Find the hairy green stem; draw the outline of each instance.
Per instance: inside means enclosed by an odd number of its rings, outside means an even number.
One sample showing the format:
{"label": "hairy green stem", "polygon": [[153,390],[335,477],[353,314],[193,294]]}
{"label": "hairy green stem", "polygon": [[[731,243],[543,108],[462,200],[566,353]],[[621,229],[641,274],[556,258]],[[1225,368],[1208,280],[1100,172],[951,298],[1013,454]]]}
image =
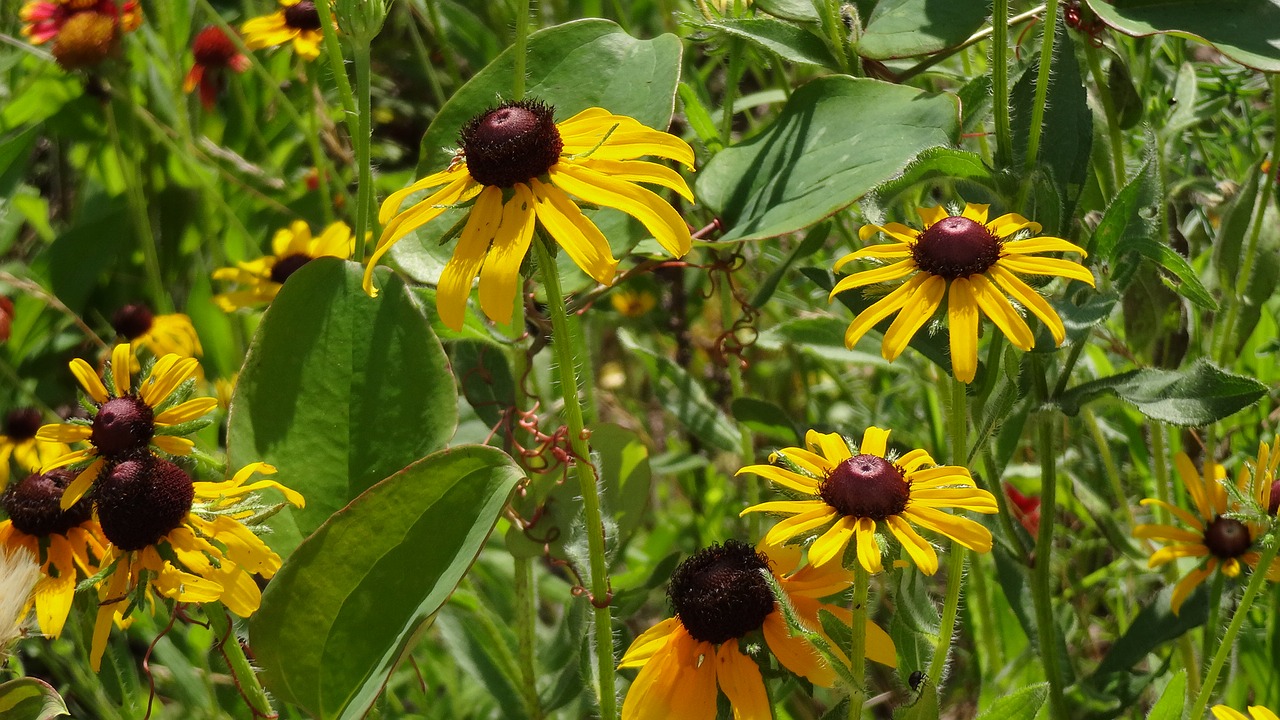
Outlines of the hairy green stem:
{"label": "hairy green stem", "polygon": [[[948,559],[947,589],[939,629],[939,638],[930,664],[928,677],[931,684],[936,688],[941,680],[945,669],[955,630],[967,551],[960,543],[952,541]],[[952,464],[959,465],[965,462],[967,451],[967,388],[965,382],[944,375],[950,386],[950,395],[947,419],[949,442],[949,456]]]}
{"label": "hairy green stem", "polygon": [[1049,0],[1046,4],[1041,51],[1029,130],[1025,164],[1025,170],[1030,173],[1035,167],[1038,159],[1047,94],[1049,84],[1056,33],[1059,0]]}
{"label": "hairy green stem", "polygon": [[869,584],[869,575],[859,560],[854,561],[854,593],[851,605],[851,638],[849,652],[850,670],[855,684],[851,689],[848,716],[849,720],[861,720],[866,702],[865,672],[866,668],[866,623],[868,612]]}
{"label": "hairy green stem", "polygon": [[[1051,720],[1067,720],[1067,711],[1064,699],[1062,670],[1059,666],[1057,627],[1053,614],[1051,579],[1053,539],[1057,485],[1056,473],[1057,461],[1054,446],[1054,413],[1042,409],[1037,424],[1037,452],[1041,466],[1042,489],[1041,494],[1041,520],[1036,540],[1035,559],[1031,581],[1040,655],[1046,679],[1049,684],[1050,716]],[[1048,399],[1048,390],[1043,365],[1033,357],[1033,376],[1037,398],[1042,401]]]}
{"label": "hairy green stem", "polygon": [[368,41],[358,40],[353,44],[357,97],[357,112],[355,116],[355,128],[352,135],[358,174],[357,201],[355,224],[355,261],[363,263],[365,256],[366,235],[371,232],[376,234],[376,224],[377,214],[375,210],[376,195],[373,178],[371,155],[372,116],[371,99],[371,53]]}
{"label": "hairy green stem", "polygon": [[523,100],[526,89],[526,72],[527,50],[530,22],[531,0],[519,0],[516,10],[513,67],[512,79],[513,85],[513,100]]}
{"label": "hairy green stem", "polygon": [[275,717],[270,702],[233,629],[226,608],[219,602],[211,602],[203,605],[210,627],[219,643],[218,647],[226,660],[239,691],[247,703],[255,717]]}
{"label": "hairy green stem", "polygon": [[537,691],[537,675],[535,653],[536,601],[532,559],[525,557],[516,557],[514,567],[514,589],[518,616],[516,624],[518,639],[518,659],[521,675],[521,689],[524,699],[527,715],[534,720],[541,720],[545,717]]}
{"label": "hairy green stem", "polygon": [[840,10],[841,0],[826,0],[820,4],[823,15],[822,23],[827,34],[827,41],[838,64],[840,71],[846,74],[850,73],[847,42],[845,38],[843,21],[840,16]]}
{"label": "hairy green stem", "polygon": [[1203,718],[1204,714],[1222,668],[1234,648],[1234,643],[1255,598],[1265,584],[1267,572],[1280,550],[1280,543],[1273,540],[1271,545],[1263,550],[1241,601],[1224,636],[1219,644],[1196,699],[1190,718]]}
{"label": "hairy green stem", "polygon": [[569,438],[574,456],[572,470],[578,482],[582,498],[590,564],[590,597],[594,613],[594,629],[598,678],[598,697],[601,720],[613,720],[616,716],[614,649],[610,607],[611,593],[608,575],[605,539],[599,487],[584,426],[578,390],[578,380],[573,349],[575,345],[556,266],[548,240],[540,235],[534,242],[537,263],[547,297],[547,312],[552,323],[553,336],[551,344],[555,352]]}
{"label": "hairy green stem", "polygon": [[992,37],[992,62],[991,67],[993,90],[993,108],[996,136],[996,162],[998,167],[1007,167],[1012,164],[1012,133],[1011,129],[1008,66],[1008,44],[1009,0],[993,0]]}

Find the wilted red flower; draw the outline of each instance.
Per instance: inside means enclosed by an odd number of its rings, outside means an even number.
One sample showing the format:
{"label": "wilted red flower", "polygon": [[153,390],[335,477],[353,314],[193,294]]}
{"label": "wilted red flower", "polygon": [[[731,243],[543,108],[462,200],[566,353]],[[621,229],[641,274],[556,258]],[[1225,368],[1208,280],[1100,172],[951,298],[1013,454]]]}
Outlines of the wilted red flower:
{"label": "wilted red flower", "polygon": [[184,82],[184,91],[190,93],[199,84],[201,101],[206,110],[211,110],[215,103],[223,70],[229,68],[237,72],[243,72],[250,67],[250,60],[238,51],[237,47],[220,27],[211,25],[206,27],[197,34],[192,43],[194,63]]}
{"label": "wilted red flower", "polygon": [[8,297],[4,296],[0,296],[0,342],[6,342],[10,337],[12,322],[14,315],[14,302]]}

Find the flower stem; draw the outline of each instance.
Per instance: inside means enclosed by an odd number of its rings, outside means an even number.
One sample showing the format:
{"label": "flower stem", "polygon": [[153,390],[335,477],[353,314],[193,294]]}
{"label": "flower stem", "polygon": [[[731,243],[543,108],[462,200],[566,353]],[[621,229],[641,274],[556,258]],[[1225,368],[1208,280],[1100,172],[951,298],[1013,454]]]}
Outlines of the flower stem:
{"label": "flower stem", "polygon": [[992,37],[992,61],[991,68],[993,88],[993,107],[996,137],[996,163],[998,167],[1006,167],[1012,164],[1012,137],[1010,115],[1008,64],[1008,36],[1009,0],[993,0]]}
{"label": "flower stem", "polygon": [[251,664],[246,655],[238,637],[233,630],[227,611],[221,602],[213,602],[202,605],[213,633],[219,640],[218,647],[223,655],[231,671],[235,684],[255,717],[271,718],[276,716]]}
{"label": "flower stem", "polygon": [[518,101],[524,99],[526,88],[526,72],[527,50],[530,22],[531,0],[519,0],[516,8],[513,68],[512,78],[513,86],[513,99]]}
{"label": "flower stem", "polygon": [[[1053,440],[1054,428],[1054,417],[1049,411],[1042,411],[1038,420],[1037,451],[1041,465],[1042,484],[1041,493],[1041,521],[1036,540],[1035,556],[1031,582],[1040,655],[1046,678],[1049,684],[1050,720],[1065,720],[1068,716],[1064,701],[1062,673],[1059,664],[1057,628],[1053,613],[1050,581],[1052,565],[1052,547],[1056,501],[1056,460]],[[1048,391],[1043,364],[1033,356],[1033,376],[1037,398],[1042,401],[1047,399]]]}
{"label": "flower stem", "polygon": [[837,61],[840,71],[846,74],[850,74],[850,68],[847,45],[843,32],[844,26],[840,16],[841,0],[827,0],[821,4],[824,13],[823,24],[827,33],[827,40],[833,54]]}
{"label": "flower stem", "polygon": [[376,224],[377,214],[374,210],[375,192],[371,161],[371,116],[371,51],[367,41],[355,41],[353,50],[356,80],[357,98],[356,127],[352,134],[358,173],[357,200],[355,223],[355,260],[362,263],[365,256],[366,233],[377,231]]}
{"label": "flower stem", "polygon": [[1051,71],[1053,52],[1055,43],[1059,0],[1049,0],[1046,4],[1041,51],[1031,118],[1025,162],[1025,169],[1029,172],[1035,168],[1039,152],[1047,94]]}
{"label": "flower stem", "polygon": [[854,573],[854,593],[851,606],[851,636],[849,657],[851,674],[856,684],[851,688],[848,720],[861,720],[866,700],[865,673],[866,665],[866,622],[868,611],[869,583],[869,575],[860,562],[855,561],[853,565]]}
{"label": "flower stem", "polygon": [[551,344],[555,351],[569,439],[574,457],[573,468],[582,496],[590,564],[590,597],[594,612],[596,659],[599,678],[598,697],[601,720],[613,720],[616,716],[614,649],[610,608],[611,592],[609,583],[601,505],[598,483],[583,422],[582,409],[578,395],[578,383],[571,330],[557,268],[546,238],[539,236],[533,243],[547,298],[547,309],[552,325],[553,335]]}
{"label": "flower stem", "polygon": [[536,602],[532,560],[526,557],[516,557],[514,567],[514,586],[517,614],[516,630],[518,637],[518,658],[521,675],[521,690],[524,696],[527,715],[534,720],[543,720],[545,715],[541,707],[536,684],[537,676],[536,672],[535,649]]}
{"label": "flower stem", "polygon": [[[947,589],[939,629],[939,638],[930,664],[928,677],[930,684],[936,688],[941,680],[945,669],[954,634],[967,554],[966,548],[953,540],[948,558]],[[949,441],[949,456],[952,464],[964,464],[967,453],[967,388],[965,383],[946,375],[946,381],[951,386],[947,420]]]}
{"label": "flower stem", "polygon": [[[104,105],[110,138],[121,168],[125,175],[125,199],[133,221],[144,260],[144,266],[153,306],[158,313],[169,313],[174,310],[173,303],[162,277],[156,240],[149,218],[146,201],[142,193],[141,176],[133,157],[125,148],[113,103],[108,100]],[[128,106],[134,103],[131,88],[126,86],[119,96]]]}
{"label": "flower stem", "polygon": [[1103,109],[1106,120],[1111,150],[1113,182],[1112,192],[1108,196],[1117,191],[1124,185],[1126,178],[1126,170],[1124,152],[1124,141],[1115,104],[1109,90],[1110,86],[1102,68],[1098,49],[1090,42],[1084,43],[1087,62],[1097,90],[1098,99]]}
{"label": "flower stem", "polygon": [[1264,584],[1268,571],[1280,550],[1280,542],[1273,541],[1270,546],[1264,549],[1252,575],[1243,597],[1220,643],[1207,672],[1194,706],[1189,718],[1202,718],[1204,714],[1222,668],[1234,647],[1234,642],[1254,600]]}

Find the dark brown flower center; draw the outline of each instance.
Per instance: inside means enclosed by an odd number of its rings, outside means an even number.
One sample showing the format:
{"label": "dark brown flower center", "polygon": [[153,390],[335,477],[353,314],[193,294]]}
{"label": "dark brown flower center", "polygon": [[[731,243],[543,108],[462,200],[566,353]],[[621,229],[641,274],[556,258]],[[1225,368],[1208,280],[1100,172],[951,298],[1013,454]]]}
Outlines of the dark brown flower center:
{"label": "dark brown flower center", "polygon": [[860,453],[840,463],[820,485],[819,495],[825,502],[845,516],[867,518],[878,521],[900,513],[904,510],[909,499],[909,486],[896,466],[879,456]]}
{"label": "dark brown flower center", "polygon": [[44,474],[35,473],[9,487],[0,497],[0,506],[5,510],[16,529],[28,535],[40,537],[56,534],[63,534],[91,518],[91,504],[84,498],[66,511],[61,510],[60,503],[64,491],[78,473],[65,468],[59,468]]}
{"label": "dark brown flower center", "polygon": [[238,52],[235,46],[221,28],[217,26],[207,26],[195,37],[192,47],[193,56],[197,64],[207,67],[222,67],[228,65]]}
{"label": "dark brown flower center", "polygon": [[1271,484],[1268,511],[1270,515],[1277,515],[1280,511],[1280,480],[1277,480]]}
{"label": "dark brown flower center", "polygon": [[281,285],[295,272],[313,259],[311,256],[299,253],[286,256],[277,260],[272,266],[270,273],[270,280]]}
{"label": "dark brown flower center", "polygon": [[285,24],[291,28],[302,31],[313,31],[321,29],[321,22],[317,8],[312,0],[302,0],[283,9]]}
{"label": "dark brown flower center", "polygon": [[6,415],[2,433],[15,443],[26,441],[34,438],[42,423],[42,414],[34,408],[18,408],[11,411]]}
{"label": "dark brown flower center", "polygon": [[474,118],[461,131],[460,142],[471,176],[482,185],[506,188],[542,175],[558,162],[564,144],[554,122],[554,108],[542,102],[526,100],[505,104]]}
{"label": "dark brown flower center", "polygon": [[153,326],[154,316],[151,310],[147,305],[140,303],[125,305],[115,313],[112,320],[112,326],[119,335],[129,340],[133,340],[147,333]]}
{"label": "dark brown flower center", "polygon": [[1229,559],[1236,558],[1246,553],[1251,546],[1252,542],[1248,528],[1238,520],[1219,516],[1209,523],[1204,533],[1204,543],[1212,555],[1222,559]]}
{"label": "dark brown flower center", "polygon": [[153,408],[136,396],[128,395],[123,397],[113,398],[100,405],[92,422],[90,440],[102,455],[109,459],[122,454],[143,449],[151,441],[155,430]]}
{"label": "dark brown flower center", "polygon": [[768,560],[745,543],[729,540],[723,545],[714,545],[699,551],[678,566],[671,578],[668,594],[674,613],[691,636],[700,641],[718,644],[741,637],[760,628],[766,617],[775,608],[775,597],[763,573],[768,571]]}
{"label": "dark brown flower center", "polygon": [[939,221],[920,233],[917,241],[912,248],[912,256],[915,264],[925,272],[951,279],[966,277],[984,272],[1000,259],[1001,242],[983,225],[963,216],[950,216]]}
{"label": "dark brown flower center", "polygon": [[99,480],[95,495],[99,518],[104,534],[116,546],[127,551],[138,550],[154,544],[182,523],[191,509],[194,497],[194,487],[191,477],[178,466],[150,455],[115,463]]}

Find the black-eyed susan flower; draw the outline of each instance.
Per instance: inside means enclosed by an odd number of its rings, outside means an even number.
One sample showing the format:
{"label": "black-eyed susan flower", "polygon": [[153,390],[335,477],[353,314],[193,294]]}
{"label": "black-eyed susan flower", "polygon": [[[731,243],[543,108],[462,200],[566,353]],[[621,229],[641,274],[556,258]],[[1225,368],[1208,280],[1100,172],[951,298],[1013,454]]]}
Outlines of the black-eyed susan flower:
{"label": "black-eyed susan flower", "polygon": [[319,56],[323,33],[320,16],[313,0],[280,0],[281,9],[269,15],[251,19],[241,27],[246,47],[255,50],[279,45],[292,41],[295,52],[305,60],[313,60]]}
{"label": "black-eyed susan flower", "polygon": [[213,273],[213,280],[236,282],[240,289],[215,296],[214,301],[223,311],[230,312],[240,308],[257,306],[269,303],[275,298],[283,284],[293,273],[312,260],[321,257],[334,257],[349,259],[354,251],[354,239],[350,227],[341,222],[332,223],[318,236],[313,237],[310,227],[304,221],[294,221],[289,227],[276,231],[272,243],[272,254],[252,261],[239,263],[236,267],[220,268]]}
{"label": "black-eyed susan flower", "polygon": [[85,577],[92,577],[99,569],[97,561],[104,553],[101,528],[92,517],[92,508],[85,498],[65,511],[60,504],[64,492],[75,477],[75,472],[60,467],[43,474],[35,473],[14,484],[0,495],[0,504],[9,518],[0,523],[0,551],[24,549],[37,559],[41,575],[34,588],[34,603],[38,625],[42,633],[51,637],[59,637],[72,606],[79,572]]}
{"label": "black-eyed susan flower", "polygon": [[[1231,578],[1238,577],[1245,564],[1257,571],[1260,554],[1255,543],[1267,530],[1265,523],[1225,515],[1249,510],[1229,499],[1224,483],[1227,474],[1222,466],[1210,460],[1199,471],[1186,453],[1178,453],[1174,460],[1180,477],[1194,506],[1194,513],[1155,498],[1142,499],[1141,504],[1161,507],[1181,521],[1181,525],[1143,524],[1134,528],[1133,535],[1138,538],[1155,540],[1164,544],[1149,557],[1148,567],[1156,568],[1183,556],[1205,560],[1175,584],[1170,606],[1176,615],[1189,594],[1217,570]],[[1259,509],[1269,507],[1280,452],[1272,454],[1273,447],[1262,442],[1254,469],[1246,467],[1239,474],[1236,486],[1243,497],[1251,498]],[[1280,558],[1262,570],[1270,582],[1280,582]]]}
{"label": "black-eyed susan flower", "polygon": [[1065,340],[1065,327],[1053,307],[1017,275],[1059,276],[1095,285],[1090,271],[1074,261],[1035,254],[1053,252],[1086,253],[1083,249],[1063,239],[1051,237],[1019,237],[1022,232],[1039,233],[1042,226],[1012,212],[988,221],[988,205],[967,203],[961,215],[951,215],[942,207],[918,208],[924,229],[918,231],[899,223],[862,226],[858,235],[865,242],[878,232],[886,234],[898,242],[867,246],[840,259],[834,267],[837,271],[852,260],[864,259],[893,262],[876,268],[858,272],[841,279],[832,290],[831,297],[848,290],[902,280],[907,280],[857,315],[846,331],[845,342],[851,349],[867,331],[896,312],[897,316],[884,334],[881,351],[886,360],[895,360],[918,330],[933,317],[945,298],[953,374],[959,380],[970,383],[976,374],[979,319],[985,313],[1018,349],[1031,350],[1035,336],[1009,297],[1038,317],[1049,329],[1058,346]]}
{"label": "black-eyed susan flower", "polygon": [[[832,686],[836,675],[802,636],[790,634],[781,606],[764,573],[773,572],[799,615],[815,629],[819,607],[849,621],[851,614],[847,609],[821,603],[820,599],[846,590],[853,580],[838,567],[836,573],[808,568],[789,576],[776,574],[768,557],[745,544],[733,540],[701,550],[679,565],[672,576],[668,594],[675,617],[662,621],[637,637],[622,659],[619,668],[641,668],[625,699],[622,716],[626,720],[664,719],[674,717],[696,720],[716,718],[717,689],[725,691],[737,718],[771,718],[771,707],[757,661],[741,651],[739,640],[759,631],[779,664],[819,685]],[[892,666],[896,652],[888,635],[875,624],[867,622],[867,658]]]}
{"label": "black-eyed susan flower", "polygon": [[203,351],[197,332],[191,320],[187,315],[178,313],[157,315],[144,303],[133,303],[120,308],[112,317],[112,327],[136,352],[138,348],[145,348],[156,358],[170,353],[181,357],[201,357]]}
{"label": "black-eyed susan flower", "polygon": [[114,347],[110,364],[102,378],[82,359],[71,360],[70,368],[92,403],[91,419],[72,418],[65,423],[44,425],[37,433],[37,439],[64,443],[88,442],[91,447],[69,452],[42,467],[43,473],[58,467],[75,467],[87,463],[68,488],[61,505],[68,509],[89,490],[108,462],[145,451],[149,445],[172,455],[188,455],[195,443],[181,436],[198,429],[200,419],[217,405],[216,397],[188,399],[198,365],[195,359],[169,354],[161,357],[134,392],[129,369],[134,356],[129,345],[121,344]]}
{"label": "black-eyed susan flower", "polygon": [[98,588],[100,604],[90,654],[93,669],[98,670],[113,620],[122,620],[140,605],[153,603],[152,592],[177,602],[205,603],[219,601],[239,617],[248,617],[258,609],[262,596],[253,576],[272,577],[283,561],[248,527],[276,509],[262,504],[256,493],[269,488],[281,492],[288,503],[303,507],[303,496],[271,479],[249,480],[255,475],[273,475],[276,468],[264,463],[250,463],[225,482],[196,482],[177,465],[148,454],[114,463],[103,476],[95,493],[96,510],[107,545],[101,565],[105,570]]}
{"label": "black-eyed susan flower", "polygon": [[1249,717],[1241,712],[1224,705],[1219,705],[1212,708],[1212,714],[1218,720],[1261,720],[1280,720],[1276,713],[1262,706],[1249,706]]}
{"label": "black-eyed susan flower", "polygon": [[43,442],[37,439],[37,434],[43,422],[43,417],[40,411],[34,408],[15,408],[6,413],[3,424],[0,428],[0,492],[6,487],[10,479],[11,462],[16,463],[18,467],[27,472],[34,472],[44,464],[68,452],[69,448],[63,443]]}
{"label": "black-eyed susan flower", "polygon": [[[521,266],[538,222],[585,273],[601,284],[612,284],[617,264],[606,238],[572,199],[625,212],[639,220],[665,249],[678,257],[688,252],[692,243],[688,226],[669,203],[637,183],[648,183],[671,189],[692,202],[694,196],[681,176],[672,169],[637,158],[648,155],[672,159],[692,167],[694,156],[690,145],[672,135],[648,128],[631,117],[614,115],[599,107],[590,108],[556,125],[553,107],[537,101],[511,102],[477,116],[460,131],[460,154],[451,166],[388,196],[379,213],[384,230],[364,275],[364,290],[374,296],[373,269],[381,257],[401,238],[451,207],[475,199],[465,226],[438,283],[437,301],[440,318],[450,328],[461,329],[472,282],[480,276],[480,309],[495,322],[510,323]],[[404,212],[398,211],[408,196],[427,189],[434,192]]]}
{"label": "black-eyed susan flower", "polygon": [[974,486],[969,470],[958,466],[938,466],[926,451],[918,448],[896,458],[887,451],[890,431],[870,426],[857,447],[836,433],[825,434],[810,430],[806,437],[807,448],[784,448],[770,458],[776,465],[751,465],[738,472],[758,475],[803,499],[766,502],[748,508],[741,513],[762,512],[789,516],[770,529],[761,544],[771,548],[817,536],[809,548],[809,562],[819,566],[841,561],[849,545],[855,545],[858,562],[871,574],[882,571],[882,550],[876,533],[882,522],[924,574],[935,574],[939,563],[933,546],[911,527],[913,523],[946,536],[977,552],[991,551],[992,533],[976,521],[943,512],[946,507],[990,514],[998,511],[994,496]]}
{"label": "black-eyed susan flower", "polygon": [[207,111],[213,110],[224,74],[227,68],[241,74],[250,67],[250,60],[240,52],[220,26],[210,25],[202,29],[195,37],[192,44],[192,51],[194,62],[184,81],[184,92],[189,93],[199,87],[202,104]]}

